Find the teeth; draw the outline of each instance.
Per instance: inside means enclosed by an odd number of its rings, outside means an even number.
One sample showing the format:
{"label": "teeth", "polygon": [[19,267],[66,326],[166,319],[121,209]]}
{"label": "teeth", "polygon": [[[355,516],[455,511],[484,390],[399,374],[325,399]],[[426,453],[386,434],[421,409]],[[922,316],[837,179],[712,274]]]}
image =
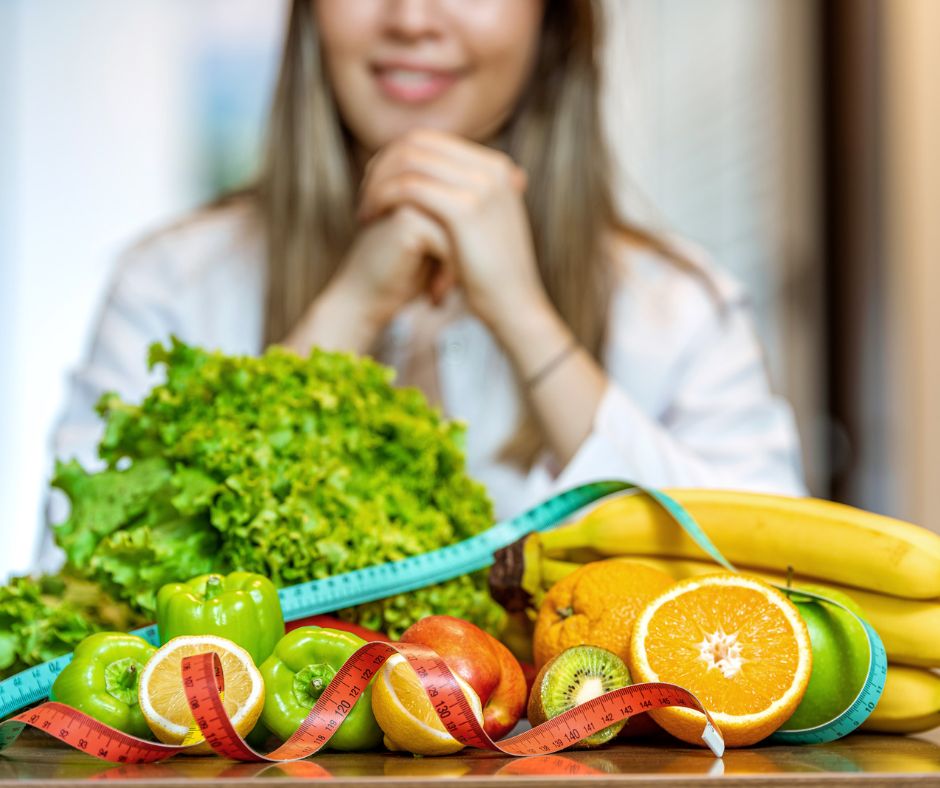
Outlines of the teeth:
{"label": "teeth", "polygon": [[386,77],[406,85],[419,85],[428,83],[434,79],[436,75],[423,71],[416,71],[401,69],[388,69],[385,73]]}

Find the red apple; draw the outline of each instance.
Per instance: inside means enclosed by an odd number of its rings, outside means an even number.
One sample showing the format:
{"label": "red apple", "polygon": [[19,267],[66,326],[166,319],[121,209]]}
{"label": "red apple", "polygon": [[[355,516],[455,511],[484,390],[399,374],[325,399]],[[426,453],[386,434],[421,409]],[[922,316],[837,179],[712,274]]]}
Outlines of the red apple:
{"label": "red apple", "polygon": [[534,666],[531,662],[520,661],[520,663],[526,683],[526,693],[527,699],[534,683],[534,681],[538,673]]}
{"label": "red apple", "polygon": [[484,709],[484,729],[491,738],[498,739],[510,731],[522,716],[527,698],[526,680],[521,667],[508,649],[496,639],[473,624],[454,617],[441,615],[427,617],[413,624],[400,638],[401,642],[425,645],[441,656],[453,672],[466,681],[479,696]]}
{"label": "red apple", "polygon": [[507,647],[494,637],[484,632],[498,659],[500,667],[499,682],[484,706],[484,729],[491,738],[499,739],[513,729],[525,711],[528,698],[529,685],[521,666]]}

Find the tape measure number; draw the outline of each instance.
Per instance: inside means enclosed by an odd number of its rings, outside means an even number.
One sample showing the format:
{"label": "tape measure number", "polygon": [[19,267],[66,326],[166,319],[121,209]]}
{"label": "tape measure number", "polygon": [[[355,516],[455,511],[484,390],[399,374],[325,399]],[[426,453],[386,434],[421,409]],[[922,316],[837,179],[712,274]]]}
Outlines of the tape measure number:
{"label": "tape measure number", "polygon": [[[212,749],[220,755],[240,761],[277,763],[301,760],[323,749],[386,660],[397,653],[407,657],[442,723],[455,739],[466,745],[516,756],[549,755],[571,746],[596,731],[634,715],[665,706],[680,706],[701,711],[705,717],[702,740],[718,758],[724,753],[724,740],[705,708],[692,693],[676,685],[661,683],[633,685],[609,692],[514,737],[497,742],[487,736],[449,667],[433,650],[417,645],[374,642],[362,646],[339,670],[297,731],[275,751],[265,755],[253,750],[235,730],[223,705],[224,677],[218,655],[210,652],[183,659],[180,680],[195,722]],[[0,724],[0,750],[11,744],[28,724],[84,752],[104,760],[120,763],[149,763],[169,758],[189,748],[145,741],[113,729],[72,708],[51,701]]]}

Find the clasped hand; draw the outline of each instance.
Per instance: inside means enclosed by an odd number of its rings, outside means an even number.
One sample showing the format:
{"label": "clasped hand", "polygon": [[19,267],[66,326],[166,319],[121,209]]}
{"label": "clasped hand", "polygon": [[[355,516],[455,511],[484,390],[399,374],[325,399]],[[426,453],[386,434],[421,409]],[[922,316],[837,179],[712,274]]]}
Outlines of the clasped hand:
{"label": "clasped hand", "polygon": [[364,226],[337,276],[370,305],[370,315],[378,327],[389,321],[402,306],[424,292],[437,303],[456,285],[462,289],[470,310],[500,336],[504,315],[530,307],[538,308],[546,299],[537,268],[530,228],[523,198],[527,180],[524,172],[505,154],[441,131],[419,130],[407,134],[379,152],[367,165],[360,191],[358,217]]}

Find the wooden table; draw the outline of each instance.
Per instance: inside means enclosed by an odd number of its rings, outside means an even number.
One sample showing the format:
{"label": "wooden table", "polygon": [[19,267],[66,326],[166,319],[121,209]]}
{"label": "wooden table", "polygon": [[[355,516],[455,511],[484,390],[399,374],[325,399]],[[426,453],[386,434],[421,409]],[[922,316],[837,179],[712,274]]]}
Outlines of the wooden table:
{"label": "wooden table", "polygon": [[898,737],[855,735],[828,745],[804,747],[769,746],[728,752],[720,762],[704,750],[677,747],[671,742],[621,744],[595,751],[570,751],[558,755],[518,759],[475,751],[444,758],[418,758],[403,754],[325,754],[300,763],[275,766],[236,763],[212,757],[177,758],[160,764],[113,766],[81,754],[37,733],[27,732],[0,757],[0,786],[38,786],[69,785],[85,780],[106,780],[141,787],[217,783],[227,788],[270,785],[287,786],[315,778],[331,778],[332,784],[387,787],[452,781],[462,788],[499,785],[511,780],[531,784],[554,783],[567,786],[612,785],[700,786],[714,783],[716,776],[737,786],[799,785],[804,786],[940,786],[940,731],[920,737]]}

